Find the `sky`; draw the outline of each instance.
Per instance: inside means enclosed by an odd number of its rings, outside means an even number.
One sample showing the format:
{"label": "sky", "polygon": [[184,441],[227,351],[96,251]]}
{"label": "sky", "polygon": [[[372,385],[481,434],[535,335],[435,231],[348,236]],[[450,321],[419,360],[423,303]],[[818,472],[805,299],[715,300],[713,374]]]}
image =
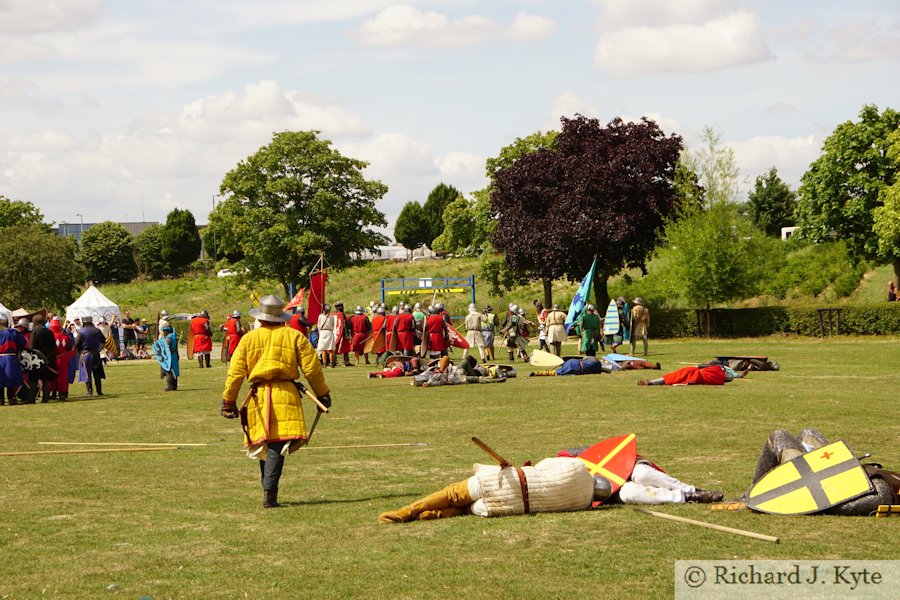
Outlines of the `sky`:
{"label": "sky", "polygon": [[889,0],[409,0],[0,0],[0,196],[34,203],[51,222],[163,221],[173,208],[191,209],[198,224],[207,223],[225,173],[270,141],[275,131],[315,129],[344,154],[370,163],[363,173],[390,186],[378,207],[392,225],[406,201],[422,201],[442,181],[468,194],[485,186],[484,162],[517,137],[560,127],[560,117],[581,114],[601,120],[652,118],[668,134],[681,134],[688,148],[698,148],[703,127],[711,126],[734,151],[745,191],[772,166],[794,188],[836,124],[855,119],[864,104],[900,109],[900,2]]}

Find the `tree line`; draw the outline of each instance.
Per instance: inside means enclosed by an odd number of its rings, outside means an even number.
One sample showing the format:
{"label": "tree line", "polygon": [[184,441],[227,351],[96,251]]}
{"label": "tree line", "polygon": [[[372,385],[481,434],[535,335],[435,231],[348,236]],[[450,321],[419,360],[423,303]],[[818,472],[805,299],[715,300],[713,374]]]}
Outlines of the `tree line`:
{"label": "tree line", "polygon": [[[466,196],[447,183],[438,185],[422,205],[415,201],[405,204],[394,229],[395,238],[410,249],[424,244],[439,252],[482,256],[479,274],[495,292],[528,281],[543,282],[545,304],[552,304],[551,283],[559,279],[580,280],[596,258],[595,303],[603,306],[609,297],[608,280],[625,269],[640,269],[648,281],[647,264],[652,259],[660,298],[703,307],[753,295],[765,287],[778,263],[787,261],[785,245],[775,241],[782,226],[797,224],[799,238],[807,243],[843,242],[851,261],[890,261],[900,282],[900,113],[867,105],[856,120],[838,124],[794,191],[782,181],[774,167],[757,178],[746,202],[740,196],[740,176],[733,153],[710,127],[704,130],[700,149],[687,150],[679,134],[667,134],[650,118],[628,123],[617,118],[606,124],[580,115],[561,119],[560,131],[537,132],[514,141],[485,162],[487,186]],[[379,229],[387,226],[385,215],[376,208],[388,186],[362,174],[368,163],[342,155],[316,131],[284,131],[226,173],[218,191],[224,199],[211,212],[203,240],[209,252],[249,281],[278,280],[287,295],[292,284],[305,284],[318,261],[338,270],[351,264],[355,256],[389,242]],[[80,249],[70,240],[52,239],[38,209],[29,203],[0,198],[0,251],[19,268],[0,274],[0,296],[12,303],[64,306],[83,280],[126,282],[139,274],[152,278],[179,275],[197,260],[201,242],[192,213],[176,208],[165,222],[133,237],[116,223],[101,223],[84,232]],[[41,290],[44,281],[56,282],[22,302],[24,290]]]}

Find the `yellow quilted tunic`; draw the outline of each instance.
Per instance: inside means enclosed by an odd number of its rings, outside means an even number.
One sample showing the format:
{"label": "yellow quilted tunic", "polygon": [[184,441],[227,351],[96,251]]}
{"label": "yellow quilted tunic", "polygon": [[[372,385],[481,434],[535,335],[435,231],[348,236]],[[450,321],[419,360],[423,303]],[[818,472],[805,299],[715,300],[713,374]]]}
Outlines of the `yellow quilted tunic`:
{"label": "yellow quilted tunic", "polygon": [[301,371],[307,380],[312,391],[318,397],[329,393],[315,349],[301,333],[282,324],[270,324],[263,322],[262,326],[244,335],[232,357],[225,385],[224,396],[225,402],[236,402],[244,379],[258,386],[256,396],[250,398],[247,405],[250,443],[245,439],[245,446],[271,442],[305,439],[307,435],[299,393],[293,381],[298,379]]}

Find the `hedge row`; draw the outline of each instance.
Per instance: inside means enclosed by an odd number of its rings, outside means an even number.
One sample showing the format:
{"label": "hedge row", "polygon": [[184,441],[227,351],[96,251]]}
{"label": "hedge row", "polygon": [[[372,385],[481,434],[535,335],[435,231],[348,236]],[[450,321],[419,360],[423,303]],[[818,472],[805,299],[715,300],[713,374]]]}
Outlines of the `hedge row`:
{"label": "hedge row", "polygon": [[[714,309],[710,310],[711,332],[714,337],[756,337],[782,333],[809,336],[818,336],[822,334],[820,323],[820,307],[762,307],[741,309]],[[840,334],[871,335],[900,334],[900,302],[872,305],[846,306],[831,308],[831,324],[827,312],[821,315],[826,335],[833,333],[839,327]],[[706,334],[706,310],[669,309],[653,311],[651,321],[651,336],[659,338],[700,336]]]}

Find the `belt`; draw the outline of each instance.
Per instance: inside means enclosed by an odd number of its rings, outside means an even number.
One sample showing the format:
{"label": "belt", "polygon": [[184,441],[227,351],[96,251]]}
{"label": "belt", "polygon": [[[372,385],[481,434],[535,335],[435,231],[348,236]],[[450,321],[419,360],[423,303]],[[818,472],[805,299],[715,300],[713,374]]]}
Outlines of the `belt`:
{"label": "belt", "polygon": [[17,356],[17,354],[15,353],[2,353],[0,356]]}
{"label": "belt", "polygon": [[524,513],[528,515],[530,511],[529,502],[529,498],[527,480],[524,471],[520,467],[514,466],[514,468],[518,477],[521,489],[523,502],[524,506]]}

